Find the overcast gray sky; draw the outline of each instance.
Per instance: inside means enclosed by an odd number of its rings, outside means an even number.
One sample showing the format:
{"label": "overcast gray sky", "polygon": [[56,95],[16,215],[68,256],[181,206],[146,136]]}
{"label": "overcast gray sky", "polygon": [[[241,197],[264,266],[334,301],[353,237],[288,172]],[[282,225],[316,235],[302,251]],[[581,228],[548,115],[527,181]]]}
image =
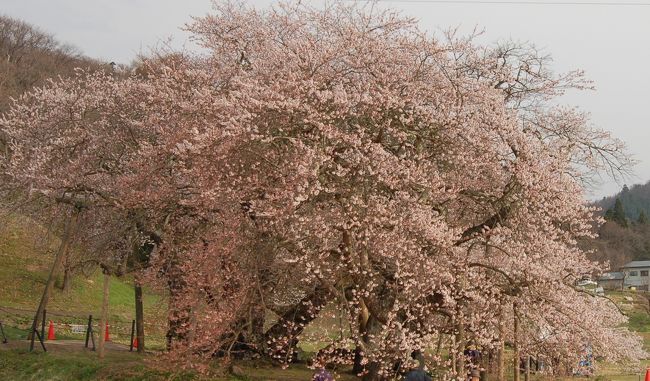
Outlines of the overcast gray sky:
{"label": "overcast gray sky", "polygon": [[[556,72],[582,68],[596,84],[597,91],[568,94],[566,101],[591,113],[594,125],[611,131],[628,145],[629,150],[640,163],[634,169],[635,176],[626,183],[644,183],[650,179],[650,121],[648,116],[650,102],[650,0],[638,0],[648,5],[622,5],[624,1],[608,0],[589,0],[590,3],[601,1],[618,5],[594,5],[546,4],[531,0],[520,0],[523,4],[490,2],[480,3],[469,3],[459,0],[455,3],[432,0],[382,1],[381,5],[403,10],[405,14],[419,18],[423,28],[434,32],[451,27],[460,27],[462,31],[470,32],[476,26],[486,30],[483,39],[487,42],[508,39],[531,42],[553,56]],[[59,40],[72,44],[91,57],[128,64],[137,54],[172,38],[174,47],[190,46],[187,34],[178,29],[194,15],[202,15],[210,11],[211,3],[207,0],[0,0],[0,13],[25,20],[56,36]],[[591,192],[593,199],[614,193],[623,185],[606,179],[599,187]],[[250,0],[257,6],[267,6],[271,0]]]}

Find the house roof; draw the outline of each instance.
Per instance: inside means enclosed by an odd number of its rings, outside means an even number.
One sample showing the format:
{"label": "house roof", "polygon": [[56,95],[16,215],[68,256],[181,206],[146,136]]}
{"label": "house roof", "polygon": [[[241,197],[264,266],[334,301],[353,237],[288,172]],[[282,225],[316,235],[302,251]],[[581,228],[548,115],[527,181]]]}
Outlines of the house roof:
{"label": "house roof", "polygon": [[599,281],[614,280],[623,280],[625,276],[626,275],[622,272],[606,272],[601,275],[598,279]]}
{"label": "house roof", "polygon": [[645,260],[643,261],[632,261],[628,263],[621,267],[622,269],[627,268],[635,268],[650,267],[650,260]]}

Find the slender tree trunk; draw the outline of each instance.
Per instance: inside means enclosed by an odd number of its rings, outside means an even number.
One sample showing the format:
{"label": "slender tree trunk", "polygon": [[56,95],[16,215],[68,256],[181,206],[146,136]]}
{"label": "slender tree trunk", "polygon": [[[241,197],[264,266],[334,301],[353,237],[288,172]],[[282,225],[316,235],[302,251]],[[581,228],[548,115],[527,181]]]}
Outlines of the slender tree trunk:
{"label": "slender tree trunk", "polygon": [[520,354],[518,342],[519,320],[518,318],[517,305],[515,302],[513,305],[513,325],[514,323],[513,330],[513,361],[514,369],[513,367],[514,376],[513,381],[520,381]]}
{"label": "slender tree trunk", "polygon": [[265,317],[265,309],[261,303],[257,303],[257,304],[249,308],[249,318],[247,344],[257,352],[263,352],[263,348],[265,347],[264,337],[265,331],[264,327]]}
{"label": "slender tree trunk", "polygon": [[64,270],[62,286],[62,291],[67,292],[68,294],[71,289],[72,275],[70,255],[69,249],[66,253],[65,257],[64,266]]}
{"label": "slender tree trunk", "polygon": [[[40,320],[44,309],[46,309],[50,296],[52,290],[54,286],[55,277],[56,273],[62,262],[65,254],[69,248],[71,242],[75,232],[78,221],[79,209],[75,208],[72,213],[68,218],[66,222],[63,236],[59,247],[55,255],[54,261],[51,268],[39,305],[35,314],[36,326],[37,328],[40,324]],[[29,340],[33,334],[31,331],[28,338]]]}
{"label": "slender tree trunk", "polygon": [[497,349],[497,365],[496,363],[497,371],[497,381],[505,381],[505,335],[504,316],[502,308],[499,317],[499,325],[498,323],[499,331],[499,341]]}
{"label": "slender tree trunk", "polygon": [[452,333],[451,337],[450,350],[451,357],[452,373],[455,375],[459,375],[457,366],[458,365],[457,358],[457,347],[456,342],[457,340],[456,335]]}
{"label": "slender tree trunk", "polygon": [[525,381],[530,381],[530,357],[531,356],[527,355],[525,357]]}
{"label": "slender tree trunk", "polygon": [[145,348],[144,325],[143,301],[142,290],[140,282],[136,279],[134,288],[135,290],[135,299],[136,321],[136,335],[138,343],[137,352],[140,353],[144,353]]}
{"label": "slender tree trunk", "polygon": [[438,340],[436,348],[436,356],[439,356],[441,352],[443,343],[444,335],[441,331],[438,336]]}
{"label": "slender tree trunk", "polygon": [[458,330],[456,342],[457,352],[457,357],[456,359],[457,363],[456,367],[458,372],[458,375],[462,377],[466,377],[467,373],[464,350],[465,344],[465,336],[464,327],[462,323],[458,325]]}
{"label": "slender tree trunk", "polygon": [[[370,317],[369,312],[364,302],[360,300],[360,310],[358,318],[360,340],[366,345],[368,344],[368,325]],[[355,354],[353,367],[353,371],[356,375],[364,371],[363,359],[363,353],[362,348],[359,344],[355,349]]]}
{"label": "slender tree trunk", "polygon": [[103,295],[101,313],[100,319],[99,328],[98,352],[99,358],[103,359],[105,355],[105,334],[107,325],[107,321],[109,300],[110,275],[107,269],[103,269],[104,276],[103,279]]}

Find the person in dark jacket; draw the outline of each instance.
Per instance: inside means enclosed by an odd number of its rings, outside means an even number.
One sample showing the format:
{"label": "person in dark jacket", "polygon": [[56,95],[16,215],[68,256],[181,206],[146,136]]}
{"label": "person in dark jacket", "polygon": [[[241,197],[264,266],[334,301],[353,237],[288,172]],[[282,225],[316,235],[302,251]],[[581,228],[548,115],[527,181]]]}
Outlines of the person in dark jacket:
{"label": "person in dark jacket", "polygon": [[424,361],[425,361],[421,351],[417,350],[411,353],[411,358],[417,363],[417,367],[411,368],[410,372],[407,372],[405,376],[404,381],[432,381],[432,379],[424,370],[425,365]]}
{"label": "person in dark jacket", "polygon": [[416,369],[408,372],[405,376],[404,381],[432,381],[432,379],[424,370],[420,369]]}

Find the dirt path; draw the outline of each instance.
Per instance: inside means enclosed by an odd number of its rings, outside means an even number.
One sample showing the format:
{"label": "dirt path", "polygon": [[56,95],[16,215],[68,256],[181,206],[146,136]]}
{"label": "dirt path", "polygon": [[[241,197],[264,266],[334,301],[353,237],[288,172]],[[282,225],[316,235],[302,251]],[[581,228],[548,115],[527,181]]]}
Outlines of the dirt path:
{"label": "dirt path", "polygon": [[[60,352],[92,351],[92,345],[89,344],[90,348],[85,348],[85,340],[52,340],[50,341],[45,341],[45,346],[47,351]],[[15,349],[28,349],[30,345],[30,340],[10,340],[7,344],[0,343],[0,350]],[[105,345],[107,351],[129,352],[129,346],[108,341]],[[37,340],[34,347],[34,351],[42,351],[42,348]]]}

